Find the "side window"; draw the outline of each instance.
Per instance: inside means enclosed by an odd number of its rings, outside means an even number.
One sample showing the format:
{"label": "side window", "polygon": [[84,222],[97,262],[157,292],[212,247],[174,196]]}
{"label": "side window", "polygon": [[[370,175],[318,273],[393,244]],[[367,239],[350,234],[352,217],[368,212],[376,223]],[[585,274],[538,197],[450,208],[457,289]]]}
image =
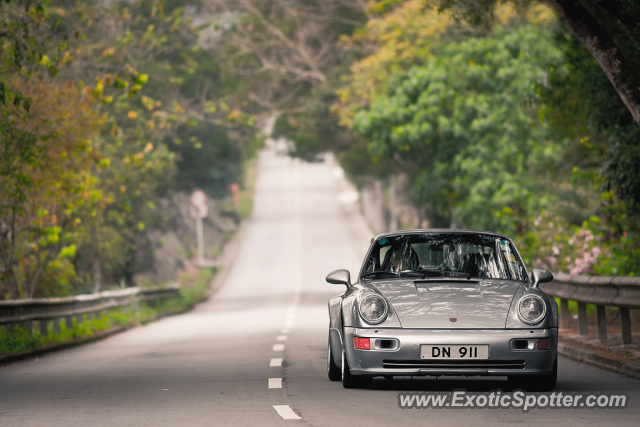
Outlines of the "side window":
{"label": "side window", "polygon": [[367,260],[364,268],[363,273],[370,273],[381,270],[385,259],[391,247],[390,243],[389,245],[384,246],[376,245],[372,252],[370,257]]}
{"label": "side window", "polygon": [[381,268],[382,266],[383,261],[386,259],[386,255],[391,247],[391,245],[387,245],[380,248],[379,254],[380,264],[382,264],[378,267]]}
{"label": "side window", "polygon": [[500,252],[501,252],[504,258],[502,260],[506,265],[511,277],[516,280],[528,280],[527,276],[521,263],[517,259],[515,250],[509,242],[501,239],[498,243],[499,243]]}

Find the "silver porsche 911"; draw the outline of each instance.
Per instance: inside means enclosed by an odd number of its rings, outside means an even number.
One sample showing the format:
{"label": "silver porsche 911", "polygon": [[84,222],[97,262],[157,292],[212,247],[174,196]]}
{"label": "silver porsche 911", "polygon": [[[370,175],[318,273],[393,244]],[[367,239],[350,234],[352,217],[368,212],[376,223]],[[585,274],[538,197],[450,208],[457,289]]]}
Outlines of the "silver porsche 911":
{"label": "silver porsche 911", "polygon": [[356,282],[352,284],[348,270],[337,270],[326,276],[329,283],[346,285],[346,291],[329,301],[330,323],[328,353],[328,375],[331,380],[340,381],[345,388],[370,387],[373,376],[381,376],[391,380],[394,376],[507,376],[510,387],[533,391],[545,391],[555,389],[557,374],[558,312],[556,302],[538,288],[538,283],[552,281],[552,274],[542,269],[533,269],[531,279],[512,241],[504,235],[485,232],[450,230],[412,230],[378,235],[372,242]]}

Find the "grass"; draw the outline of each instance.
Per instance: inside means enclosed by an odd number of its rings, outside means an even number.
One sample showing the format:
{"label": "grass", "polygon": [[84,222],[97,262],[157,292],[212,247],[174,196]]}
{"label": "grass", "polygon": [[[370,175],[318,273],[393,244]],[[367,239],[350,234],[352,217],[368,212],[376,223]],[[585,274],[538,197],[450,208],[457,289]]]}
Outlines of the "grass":
{"label": "grass", "polygon": [[111,309],[108,313],[103,314],[99,319],[95,318],[89,319],[84,314],[82,323],[78,323],[74,316],[72,328],[67,328],[64,321],[60,322],[60,333],[53,333],[53,325],[49,322],[46,336],[40,334],[39,327],[30,331],[19,325],[15,325],[11,328],[0,328],[0,355],[7,355],[27,352],[38,349],[52,346],[56,344],[89,338],[98,333],[108,331],[117,327],[133,327],[143,325],[166,315],[182,313],[191,309],[199,302],[208,298],[209,284],[215,272],[211,269],[201,269],[197,277],[193,277],[180,291],[180,295],[176,297],[154,301],[142,302],[136,305]]}

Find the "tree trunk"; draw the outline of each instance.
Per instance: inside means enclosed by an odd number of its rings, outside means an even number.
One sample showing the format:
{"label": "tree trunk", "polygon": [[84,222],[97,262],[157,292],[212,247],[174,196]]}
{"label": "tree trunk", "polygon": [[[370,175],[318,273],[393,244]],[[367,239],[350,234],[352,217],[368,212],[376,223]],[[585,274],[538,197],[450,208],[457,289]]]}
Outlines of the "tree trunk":
{"label": "tree trunk", "polygon": [[450,224],[449,228],[452,229],[457,229],[458,227],[456,212],[456,211],[455,207],[451,207],[450,210]]}
{"label": "tree trunk", "polygon": [[619,95],[625,105],[632,115],[635,122],[640,126],[640,80],[630,61],[626,59],[610,35],[587,10],[578,0],[543,0],[558,13],[558,18],[564,23],[575,37],[580,40],[597,61]]}
{"label": "tree trunk", "polygon": [[389,208],[390,216],[389,227],[389,231],[396,231],[399,227],[398,223],[397,206],[397,178],[394,174],[389,181]]}

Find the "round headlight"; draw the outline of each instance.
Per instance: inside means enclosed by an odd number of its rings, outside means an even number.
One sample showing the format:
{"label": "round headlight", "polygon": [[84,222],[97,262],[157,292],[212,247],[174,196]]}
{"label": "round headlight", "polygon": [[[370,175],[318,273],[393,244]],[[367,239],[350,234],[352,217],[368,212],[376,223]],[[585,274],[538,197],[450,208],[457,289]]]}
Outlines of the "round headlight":
{"label": "round headlight", "polygon": [[536,295],[525,295],[518,301],[518,313],[521,320],[528,324],[537,324],[543,319],[546,313],[546,305],[542,298]]}
{"label": "round headlight", "polygon": [[360,303],[359,307],[361,315],[366,322],[370,324],[377,324],[385,320],[387,313],[387,302],[379,295],[372,294],[363,298]]}

